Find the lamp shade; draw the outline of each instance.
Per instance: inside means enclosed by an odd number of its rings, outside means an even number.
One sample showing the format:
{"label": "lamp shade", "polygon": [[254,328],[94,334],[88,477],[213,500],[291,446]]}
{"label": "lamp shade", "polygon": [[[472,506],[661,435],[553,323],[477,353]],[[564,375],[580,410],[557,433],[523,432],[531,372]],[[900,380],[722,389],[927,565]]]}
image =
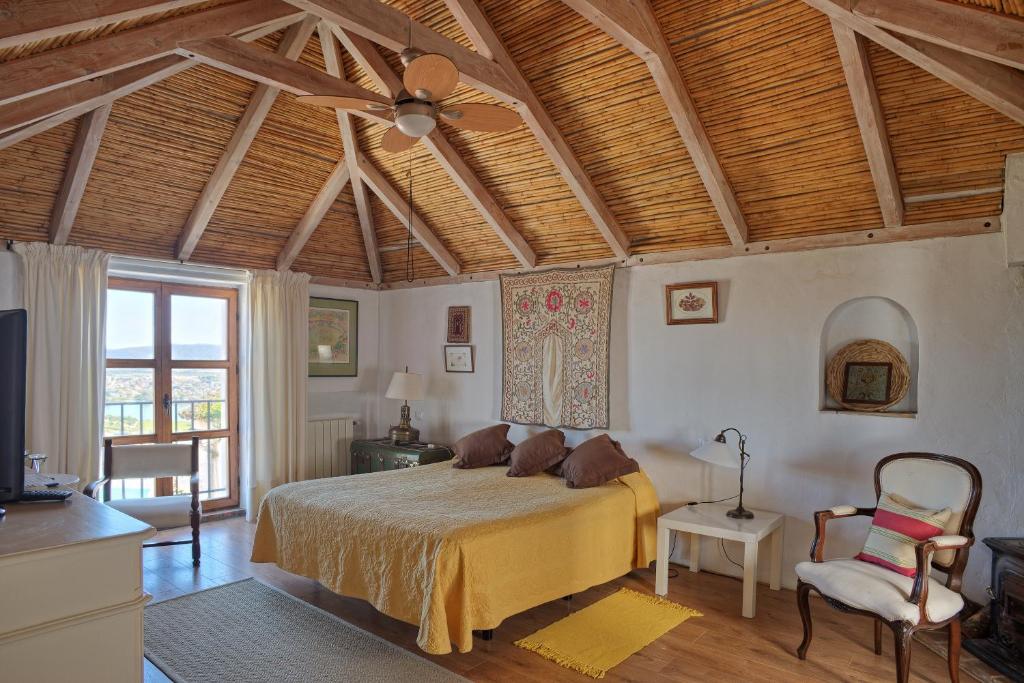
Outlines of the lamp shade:
{"label": "lamp shade", "polygon": [[690,453],[691,457],[719,466],[735,469],[740,468],[740,459],[738,455],[724,443],[724,439],[721,441],[714,439],[699,447]]}
{"label": "lamp shade", "polygon": [[422,400],[425,394],[424,387],[423,376],[417,373],[401,372],[395,372],[388,387],[385,397],[389,399],[408,400]]}

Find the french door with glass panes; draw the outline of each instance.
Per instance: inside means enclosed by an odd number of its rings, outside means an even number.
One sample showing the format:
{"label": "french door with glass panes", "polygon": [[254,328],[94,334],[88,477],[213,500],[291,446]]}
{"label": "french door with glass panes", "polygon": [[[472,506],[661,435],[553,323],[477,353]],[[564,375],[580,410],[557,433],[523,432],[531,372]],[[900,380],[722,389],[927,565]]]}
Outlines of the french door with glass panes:
{"label": "french door with glass panes", "polygon": [[[108,282],[104,435],[118,444],[190,442],[194,435],[200,438],[199,466],[200,492],[204,511],[238,505],[238,413],[237,290],[114,278]],[[142,497],[183,494],[189,491],[188,476],[156,479],[115,480],[112,484],[112,497]]]}

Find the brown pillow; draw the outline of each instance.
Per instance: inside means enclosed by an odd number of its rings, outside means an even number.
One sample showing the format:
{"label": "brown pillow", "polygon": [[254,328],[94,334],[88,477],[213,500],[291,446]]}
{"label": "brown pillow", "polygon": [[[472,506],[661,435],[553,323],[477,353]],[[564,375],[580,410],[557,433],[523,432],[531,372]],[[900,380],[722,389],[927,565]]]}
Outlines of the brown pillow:
{"label": "brown pillow", "polygon": [[613,440],[606,434],[602,434],[576,446],[561,464],[561,474],[569,488],[585,488],[598,486],[624,475],[640,471],[638,463],[626,455],[618,442]]}
{"label": "brown pillow", "polygon": [[513,448],[513,444],[507,439],[507,434],[511,425],[505,424],[497,424],[474,432],[459,439],[455,444],[453,449],[455,454],[452,467],[466,469],[475,468],[501,464],[505,462]]}
{"label": "brown pillow", "polygon": [[564,459],[569,450],[564,445],[565,434],[558,429],[550,429],[532,436],[514,447],[510,455],[510,467],[506,476],[515,477],[523,477],[535,475],[556,465]]}

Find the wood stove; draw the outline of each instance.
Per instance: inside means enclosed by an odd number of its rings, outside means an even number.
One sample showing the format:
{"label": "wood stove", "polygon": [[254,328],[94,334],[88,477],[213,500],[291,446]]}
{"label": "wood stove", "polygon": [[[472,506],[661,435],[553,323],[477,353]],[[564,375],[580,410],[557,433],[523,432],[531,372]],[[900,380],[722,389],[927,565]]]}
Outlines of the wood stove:
{"label": "wood stove", "polygon": [[976,656],[1014,681],[1024,682],[1024,538],[988,538],[983,541],[993,552],[990,612],[990,632],[987,638],[968,639],[964,643],[964,647]]}

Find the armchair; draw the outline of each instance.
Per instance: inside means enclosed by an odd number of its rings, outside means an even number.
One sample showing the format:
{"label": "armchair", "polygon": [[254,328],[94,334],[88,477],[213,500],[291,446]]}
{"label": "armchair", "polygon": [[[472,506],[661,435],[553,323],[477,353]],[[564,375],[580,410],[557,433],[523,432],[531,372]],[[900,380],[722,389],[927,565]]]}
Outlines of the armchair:
{"label": "armchair", "polygon": [[[106,504],[159,530],[191,525],[191,539],[148,543],[142,547],[192,544],[193,566],[199,566],[201,557],[200,534],[201,505],[199,500],[198,437],[193,437],[190,444],[154,444],[114,446],[110,438],[104,441],[104,477],[86,486],[83,493],[98,500],[100,491]],[[111,479],[162,477],[190,476],[190,495],[160,496],[153,498],[110,500]]]}
{"label": "armchair", "polygon": [[[925,453],[900,453],[883,458],[875,467],[874,478],[876,498],[884,491],[895,494],[922,508],[949,508],[952,512],[942,534],[919,542],[915,546],[916,572],[913,578],[876,565],[854,559],[824,560],[826,524],[832,520],[862,515],[873,516],[876,509],[842,505],[815,513],[815,535],[810,552],[811,561],[797,564],[797,601],[803,624],[803,640],[798,649],[798,657],[805,660],[812,637],[812,625],[809,597],[812,590],[821,595],[827,604],[840,611],[871,616],[874,620],[875,654],[881,654],[882,624],[888,625],[894,634],[898,683],[906,683],[909,677],[911,638],[915,630],[947,628],[949,637],[948,664],[950,679],[955,683],[959,681],[960,613],[964,604],[960,591],[969,550],[974,541],[972,526],[979,505],[982,488],[981,475],[971,463],[956,457]],[[929,575],[932,567],[946,574],[946,580],[942,583]]]}

